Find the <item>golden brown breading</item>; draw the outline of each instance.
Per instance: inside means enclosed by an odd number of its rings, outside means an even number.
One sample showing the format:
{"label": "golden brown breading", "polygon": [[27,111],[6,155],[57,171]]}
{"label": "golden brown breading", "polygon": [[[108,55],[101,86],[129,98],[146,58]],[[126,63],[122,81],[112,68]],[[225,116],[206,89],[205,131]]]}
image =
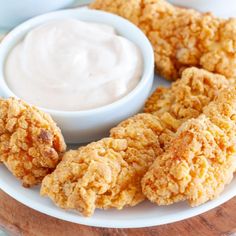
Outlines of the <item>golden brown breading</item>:
{"label": "golden brown breading", "polygon": [[151,42],[154,47],[156,68],[158,73],[168,79],[173,80],[178,79],[184,68],[192,66],[206,69],[209,71],[221,74],[227,77],[236,77],[236,19],[219,19],[208,13],[203,14],[193,10],[180,8],[174,6],[163,0],[97,0],[89,6],[92,8],[111,12],[119,15],[131,21],[143,30]]}
{"label": "golden brown breading", "polygon": [[233,87],[223,90],[219,93],[219,97],[204,108],[203,114],[197,118],[188,120],[177,130],[177,136],[172,142],[167,151],[158,157],[145,175],[142,181],[142,186],[143,192],[149,200],[160,205],[166,205],[180,201],[187,200],[191,206],[196,206],[216,197],[222,192],[225,186],[232,180],[236,165],[236,160],[235,156],[236,152],[235,144],[236,136],[236,88]]}
{"label": "golden brown breading", "polygon": [[65,151],[66,147],[63,137],[60,130],[56,125],[49,115],[35,108],[28,105],[22,101],[14,98],[8,99],[0,99],[0,161],[4,163],[11,172],[18,178],[22,180],[23,186],[28,187],[40,183],[45,176],[53,171],[56,166],[61,159],[60,154]]}
{"label": "golden brown breading", "polygon": [[164,132],[160,135],[159,140],[162,146],[166,146],[173,136],[181,124],[191,118],[195,118],[199,116],[202,112],[203,108],[211,102],[218,94],[220,90],[227,87],[231,84],[231,80],[225,78],[224,76],[211,73],[202,69],[198,69],[193,67],[184,70],[180,79],[173,83],[170,88],[165,88],[159,87],[147,101],[145,105],[145,112],[151,113],[159,117],[162,123],[165,128]]}
{"label": "golden brown breading", "polygon": [[[184,117],[189,118],[194,117],[201,113],[204,107],[218,95],[217,91],[228,86],[230,82],[222,76],[215,75],[195,68],[187,69],[183,74],[184,78],[177,81],[171,89],[166,89],[166,94],[173,94],[173,87],[178,87],[175,97],[167,95],[164,99],[165,102],[173,106],[164,104],[166,114],[171,114],[176,110],[176,119],[180,119],[178,123],[168,123],[170,115],[160,115],[164,112],[155,112],[155,115],[149,114],[140,114],[123,122],[119,125],[111,130],[110,137],[88,145],[75,151],[71,151],[65,154],[63,159],[54,172],[43,180],[41,191],[42,195],[50,197],[57,205],[63,208],[76,209],[82,212],[85,216],[91,216],[96,208],[101,208],[105,209],[113,207],[120,209],[126,206],[134,206],[144,199],[141,189],[140,183],[141,179],[155,158],[161,154],[168,146],[169,142],[175,137],[175,133],[179,126],[185,121]],[[190,105],[197,112],[184,112]],[[174,104],[179,108],[174,109]],[[190,91],[190,86],[194,87]],[[188,96],[192,96],[189,101]],[[107,173],[103,175],[100,173]]]}
{"label": "golden brown breading", "polygon": [[70,151],[65,154],[61,162],[53,173],[45,177],[42,183],[41,194],[49,197],[59,206],[63,208],[79,210],[84,216],[91,216],[96,208],[101,208],[105,209],[113,207],[121,209],[125,206],[134,206],[144,199],[141,189],[141,179],[156,156],[160,154],[162,150],[158,144],[158,134],[163,129],[157,117],[150,114],[140,114],[123,122],[115,128],[111,130],[110,138],[106,138],[88,145],[80,148],[76,151]]}
{"label": "golden brown breading", "polygon": [[220,90],[227,87],[231,84],[231,80],[227,79],[223,76],[209,72],[203,69],[200,69],[193,67],[185,69],[182,73],[181,78],[175,82],[172,83],[170,88],[158,87],[154,93],[147,100],[145,105],[144,112],[155,114],[159,116],[167,112],[176,120],[194,118],[198,116],[202,113],[202,108],[215,98]]}

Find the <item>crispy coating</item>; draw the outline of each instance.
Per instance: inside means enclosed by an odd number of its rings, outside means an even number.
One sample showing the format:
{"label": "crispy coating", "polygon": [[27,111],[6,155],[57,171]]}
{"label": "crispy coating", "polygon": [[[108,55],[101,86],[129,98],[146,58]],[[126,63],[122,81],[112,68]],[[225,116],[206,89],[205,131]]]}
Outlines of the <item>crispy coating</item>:
{"label": "crispy coating", "polygon": [[[42,183],[41,194],[49,197],[60,207],[68,209],[76,209],[86,216],[91,216],[96,208],[101,208],[105,209],[113,207],[121,210],[124,206],[133,206],[144,200],[140,183],[141,179],[155,159],[158,156],[166,149],[173,138],[178,128],[186,119],[194,117],[203,112],[203,107],[211,101],[218,95],[217,91],[229,86],[229,81],[222,76],[213,74],[196,68],[186,69],[183,73],[183,78],[177,81],[173,87],[169,89],[165,89],[165,95],[159,96],[164,102],[159,107],[155,107],[154,115],[146,113],[138,115],[124,121],[116,127],[111,130],[110,137],[88,145],[75,151],[71,151],[65,154],[62,161],[53,173],[45,178]],[[179,120],[176,124],[171,120]],[[175,92],[177,96],[170,96]],[[193,107],[189,111],[188,107]],[[159,109],[165,109],[159,112]]]}
{"label": "crispy coating", "polygon": [[205,70],[192,67],[184,70],[180,79],[173,83],[170,88],[159,87],[150,97],[146,102],[144,111],[155,115],[159,117],[163,126],[165,127],[164,132],[159,136],[159,140],[162,146],[166,146],[171,140],[174,135],[181,124],[191,118],[195,118],[199,116],[202,112],[204,107],[210,103],[218,94],[221,89],[226,88],[232,83],[230,79],[226,79],[224,76],[212,73]]}
{"label": "crispy coating", "polygon": [[140,114],[123,122],[111,131],[110,137],[90,144],[75,151],[70,151],[65,154],[61,162],[53,173],[45,177],[42,183],[41,194],[49,197],[60,207],[67,209],[75,209],[81,212],[85,216],[91,216],[94,212],[95,208],[101,208],[105,209],[113,207],[120,209],[126,206],[133,206],[145,199],[141,190],[141,179],[153,161],[162,151],[158,143],[158,135],[163,129],[158,118],[150,114]]}
{"label": "crispy coating", "polygon": [[40,183],[45,176],[53,171],[58,163],[61,159],[60,154],[65,151],[66,147],[63,137],[60,130],[53,121],[50,116],[39,110],[26,104],[22,101],[14,98],[8,99],[0,99],[0,161],[4,163],[8,169],[12,172],[14,176],[21,180],[24,187],[29,187]]}
{"label": "crispy coating", "polygon": [[173,80],[177,79],[185,68],[193,66],[224,75],[227,77],[236,77],[236,19],[219,19],[208,13],[203,14],[191,9],[185,9],[176,7],[163,0],[96,0],[89,6],[92,8],[107,11],[121,16],[129,20],[142,29],[152,43],[154,49],[156,69],[158,73],[168,79]]}
{"label": "crispy coating", "polygon": [[177,136],[172,142],[167,151],[158,157],[150,168],[142,180],[142,190],[149,200],[160,205],[168,205],[180,201],[187,200],[191,206],[196,206],[215,198],[222,192],[225,186],[232,180],[234,172],[236,168],[236,160],[235,156],[236,152],[235,144],[236,138],[236,91],[235,87],[222,90],[219,94],[218,98],[203,109],[203,114],[197,118],[188,120],[177,130]]}
{"label": "crispy coating", "polygon": [[175,82],[172,83],[170,88],[158,87],[154,93],[147,100],[145,105],[144,112],[155,114],[159,116],[168,112],[175,120],[194,118],[198,116],[202,113],[202,108],[207,105],[216,97],[219,91],[223,88],[227,88],[231,84],[231,80],[227,79],[223,75],[214,74],[203,69],[200,69],[193,67],[185,69],[182,73],[181,78]]}

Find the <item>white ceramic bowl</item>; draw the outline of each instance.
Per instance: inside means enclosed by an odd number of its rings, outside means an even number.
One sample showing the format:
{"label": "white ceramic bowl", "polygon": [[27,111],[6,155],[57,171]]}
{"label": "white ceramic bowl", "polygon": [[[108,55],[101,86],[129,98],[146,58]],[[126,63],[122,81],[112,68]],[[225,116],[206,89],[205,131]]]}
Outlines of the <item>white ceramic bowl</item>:
{"label": "white ceramic bowl", "polygon": [[67,10],[50,13],[34,18],[22,24],[9,33],[4,39],[0,45],[0,95],[3,97],[17,97],[8,87],[4,79],[4,66],[5,60],[9,52],[25,35],[29,31],[33,28],[43,23],[53,19],[69,18],[73,18],[89,22],[94,22],[107,24],[113,26],[119,34],[134,42],[140,49],[143,57],[144,65],[144,69],[142,77],[137,86],[127,95],[114,103],[95,109],[84,111],[60,111],[40,108],[51,115],[63,132],[66,142],[71,143],[83,143],[100,138],[108,134],[109,129],[121,121],[139,112],[150,92],[154,76],[154,57],[152,47],[149,41],[143,33],[134,25],[128,21],[118,16],[108,13],[100,11],[84,9],[77,9],[75,10]]}
{"label": "white ceramic bowl", "polygon": [[19,0],[0,0],[0,30],[4,32],[4,31],[8,31],[12,28],[26,20],[27,20],[38,15],[57,10],[70,7],[79,6],[86,4],[87,4],[92,1],[90,0]]}
{"label": "white ceramic bowl", "polygon": [[235,16],[236,14],[236,7],[235,0],[167,0],[171,3],[182,7],[192,8],[197,10],[201,12],[211,12],[215,15],[219,17],[226,17]]}

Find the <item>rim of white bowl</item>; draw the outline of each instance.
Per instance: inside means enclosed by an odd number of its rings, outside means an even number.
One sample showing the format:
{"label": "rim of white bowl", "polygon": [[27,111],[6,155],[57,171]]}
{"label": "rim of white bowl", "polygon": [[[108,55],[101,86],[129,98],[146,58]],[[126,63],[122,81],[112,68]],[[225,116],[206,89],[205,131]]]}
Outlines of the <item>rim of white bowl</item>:
{"label": "rim of white bowl", "polygon": [[[0,45],[0,58],[3,57],[1,64],[4,64],[6,59],[9,52],[19,41],[15,42],[13,46],[6,50],[6,53],[4,50],[5,47],[9,47],[9,45],[15,37],[19,35],[26,28],[24,35],[32,28],[51,20],[56,19],[60,17],[74,17],[73,13],[74,14],[78,12],[93,15],[98,18],[99,18],[105,15],[110,19],[114,18],[113,19],[122,23],[123,23],[124,27],[129,28],[131,32],[136,31],[142,39],[143,44],[146,44],[146,48],[147,54],[149,54],[148,58],[145,58],[144,55],[143,50],[140,49],[143,59],[144,66],[143,73],[139,82],[133,90],[123,97],[112,103],[97,108],[79,111],[67,111],[50,109],[42,107],[32,104],[30,105],[36,106],[40,109],[48,113],[58,115],[69,116],[86,115],[100,113],[117,107],[124,104],[142,90],[143,86],[151,79],[153,80],[154,70],[154,54],[153,49],[150,42],[144,33],[136,26],[131,22],[121,17],[114,14],[103,11],[83,8],[78,9],[63,10],[56,11],[44,14],[30,19],[21,24],[8,33],[2,41]],[[7,97],[21,98],[15,95],[12,90],[8,87],[7,83],[4,77],[4,68],[0,70],[0,83],[5,94],[7,94]],[[145,60],[149,60],[149,63],[145,64]],[[1,56],[3,52],[6,56]],[[96,20],[92,20],[91,22],[96,22]],[[107,21],[108,26],[110,21]],[[115,30],[117,28],[114,26]],[[105,22],[102,23],[106,24]]]}

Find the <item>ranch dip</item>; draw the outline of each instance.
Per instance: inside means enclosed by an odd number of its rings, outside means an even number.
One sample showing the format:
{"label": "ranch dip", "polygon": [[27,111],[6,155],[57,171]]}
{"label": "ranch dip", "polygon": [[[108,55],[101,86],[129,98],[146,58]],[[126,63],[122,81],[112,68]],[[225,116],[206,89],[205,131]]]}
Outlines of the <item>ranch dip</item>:
{"label": "ranch dip", "polygon": [[5,65],[5,78],[9,87],[15,95],[29,103],[45,108],[66,111],[78,111],[91,109],[103,106],[114,102],[123,97],[133,90],[140,81],[143,71],[143,60],[139,48],[133,43],[127,39],[118,35],[112,27],[101,24],[84,22],[73,19],[61,19],[48,22],[33,29],[12,49],[7,58]]}

